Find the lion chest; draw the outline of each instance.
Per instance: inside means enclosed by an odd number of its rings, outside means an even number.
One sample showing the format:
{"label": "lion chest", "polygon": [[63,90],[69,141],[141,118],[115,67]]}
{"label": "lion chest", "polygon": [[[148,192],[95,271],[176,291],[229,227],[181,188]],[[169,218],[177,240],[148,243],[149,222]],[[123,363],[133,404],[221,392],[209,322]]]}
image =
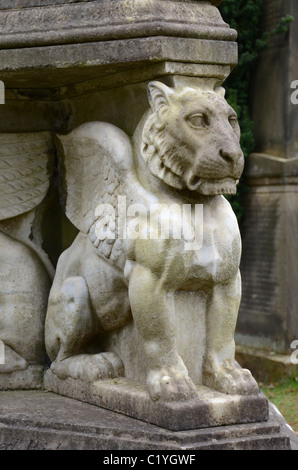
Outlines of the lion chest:
{"label": "lion chest", "polygon": [[239,239],[235,233],[231,233],[228,226],[221,224],[207,223],[204,228],[202,248],[190,252],[190,254],[187,258],[186,271],[186,275],[187,279],[210,280],[217,282],[225,282],[238,271],[240,259],[240,244]]}
{"label": "lion chest", "polygon": [[217,205],[204,205],[203,210],[202,227],[192,227],[196,231],[200,230],[200,234],[197,235],[197,246],[192,247],[182,239],[177,244],[177,240],[173,240],[173,247],[168,251],[167,276],[172,277],[172,281],[177,289],[190,289],[197,288],[207,283],[217,283],[226,282],[237,274],[239,268],[241,252],[241,243],[238,225],[236,218],[229,204],[224,202]]}

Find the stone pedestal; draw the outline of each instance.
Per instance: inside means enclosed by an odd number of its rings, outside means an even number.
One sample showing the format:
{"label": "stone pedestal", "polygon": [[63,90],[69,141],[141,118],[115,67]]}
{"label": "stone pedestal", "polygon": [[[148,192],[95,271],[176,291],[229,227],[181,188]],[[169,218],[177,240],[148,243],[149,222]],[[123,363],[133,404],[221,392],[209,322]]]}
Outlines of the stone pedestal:
{"label": "stone pedestal", "polygon": [[[251,95],[252,103],[252,118],[255,124],[256,152],[249,157],[246,165],[245,180],[248,190],[245,202],[242,232],[243,245],[242,266],[243,294],[237,329],[237,343],[243,347],[252,347],[267,353],[275,353],[284,356],[283,362],[290,364],[291,344],[298,336],[298,318],[297,314],[298,294],[297,288],[298,278],[297,264],[298,260],[298,137],[298,107],[291,102],[291,83],[298,78],[298,63],[297,46],[298,35],[297,24],[298,6],[296,1],[272,1],[264,3],[263,31],[267,31],[277,26],[281,18],[289,14],[296,18],[289,26],[289,32],[275,36],[266,50],[262,52],[255,71],[254,84]],[[245,364],[245,353],[238,359]]]}
{"label": "stone pedestal", "polygon": [[[270,416],[268,421],[260,423],[224,426],[186,431],[170,431],[154,425],[85,403],[50,393],[39,391],[1,392],[0,431],[0,450],[99,450],[103,452],[97,455],[97,463],[105,456],[111,457],[111,451],[119,451],[116,456],[121,457],[121,451],[131,451],[122,455],[139,456],[132,451],[148,451],[152,454],[166,451],[167,455],[191,454],[199,461],[198,450],[298,450],[297,438],[294,432],[290,430],[283,419],[276,412],[270,405]],[[138,457],[146,461],[148,453],[144,452]]]}
{"label": "stone pedestal", "polygon": [[138,383],[121,378],[113,380],[99,381],[87,385],[83,381],[70,379],[60,380],[49,370],[45,376],[45,385],[46,389],[63,395],[83,401],[145,421],[173,431],[179,431],[212,427],[217,426],[258,422],[264,422],[268,420],[268,406],[267,401],[261,394],[249,396],[231,395],[220,393],[203,386],[197,386],[198,397],[186,402],[153,402],[148,395],[146,388]]}

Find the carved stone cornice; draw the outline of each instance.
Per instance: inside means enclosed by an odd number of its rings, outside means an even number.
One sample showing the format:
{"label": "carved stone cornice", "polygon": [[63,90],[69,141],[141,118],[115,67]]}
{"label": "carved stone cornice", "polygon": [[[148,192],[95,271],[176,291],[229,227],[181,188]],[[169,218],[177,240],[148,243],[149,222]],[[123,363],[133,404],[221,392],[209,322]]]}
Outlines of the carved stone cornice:
{"label": "carved stone cornice", "polygon": [[187,37],[214,40],[234,41],[237,33],[224,23],[218,10],[208,2],[180,2],[167,0],[159,1],[154,0],[136,1],[103,0],[90,2],[68,3],[45,4],[33,7],[0,9],[0,21],[1,25],[0,42],[1,48],[9,48],[67,44],[155,36],[164,36]]}
{"label": "carved stone cornice", "polygon": [[218,9],[208,1],[138,0],[95,0],[91,1],[49,0],[42,2],[38,0],[30,0],[23,2],[12,0],[8,9],[5,2],[0,0],[0,77],[5,83],[7,89],[20,88],[53,88],[109,76],[130,73],[133,68],[155,67],[159,64],[173,64],[173,73],[181,74],[181,66],[200,66],[204,67],[203,76],[214,76],[223,82],[237,62],[237,45],[235,41],[237,33],[224,22]]}

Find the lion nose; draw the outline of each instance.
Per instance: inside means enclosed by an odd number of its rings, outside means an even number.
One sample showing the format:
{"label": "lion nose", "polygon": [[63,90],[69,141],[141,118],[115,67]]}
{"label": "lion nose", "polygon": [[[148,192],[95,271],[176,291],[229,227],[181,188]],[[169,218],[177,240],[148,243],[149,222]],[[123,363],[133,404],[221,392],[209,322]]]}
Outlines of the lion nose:
{"label": "lion nose", "polygon": [[221,160],[225,162],[226,165],[227,163],[230,169],[237,178],[240,177],[244,167],[244,156],[242,151],[240,147],[235,147],[231,146],[230,148],[225,148],[227,149],[222,148],[219,153]]}
{"label": "lion nose", "polygon": [[219,153],[221,158],[226,162],[230,164],[233,163],[233,164],[238,162],[243,157],[243,153],[240,151],[236,149],[230,149],[224,150],[226,149],[221,149]]}

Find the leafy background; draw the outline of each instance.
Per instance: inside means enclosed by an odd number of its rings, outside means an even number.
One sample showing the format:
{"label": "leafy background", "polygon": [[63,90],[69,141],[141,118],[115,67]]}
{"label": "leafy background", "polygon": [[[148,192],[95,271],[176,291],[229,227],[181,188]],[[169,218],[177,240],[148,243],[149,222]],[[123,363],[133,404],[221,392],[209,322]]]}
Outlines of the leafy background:
{"label": "leafy background", "polygon": [[[251,81],[256,61],[261,51],[270,46],[270,39],[277,34],[284,33],[288,30],[288,25],[294,18],[289,15],[281,18],[275,28],[270,31],[261,32],[261,25],[262,11],[264,0],[225,0],[219,7],[219,8],[224,19],[230,26],[238,32],[238,41],[239,59],[238,64],[224,84],[227,93],[226,96],[227,100],[237,113],[241,130],[241,145],[245,158],[254,151],[255,143],[253,132],[253,122],[250,116],[249,108]],[[243,197],[248,189],[241,178],[238,188],[237,195],[233,197],[227,196],[237,216],[239,222],[241,222],[243,214]]]}
{"label": "leafy background", "polygon": [[[289,14],[282,18],[273,30],[261,33],[260,29],[263,4],[265,0],[224,0],[219,8],[225,21],[234,29],[238,31],[239,63],[224,84],[227,92],[226,96],[229,103],[237,112],[241,129],[241,146],[246,158],[254,149],[255,143],[253,133],[253,124],[249,112],[250,91],[252,78],[256,61],[261,51],[270,46],[270,39],[277,34],[286,33],[290,22],[295,19]],[[298,436],[298,377],[294,377],[282,378],[274,383],[270,382],[260,383],[261,388],[270,401],[276,405]],[[243,214],[243,196],[248,191],[242,179],[238,187],[237,195],[229,199],[241,225],[241,221]]]}

